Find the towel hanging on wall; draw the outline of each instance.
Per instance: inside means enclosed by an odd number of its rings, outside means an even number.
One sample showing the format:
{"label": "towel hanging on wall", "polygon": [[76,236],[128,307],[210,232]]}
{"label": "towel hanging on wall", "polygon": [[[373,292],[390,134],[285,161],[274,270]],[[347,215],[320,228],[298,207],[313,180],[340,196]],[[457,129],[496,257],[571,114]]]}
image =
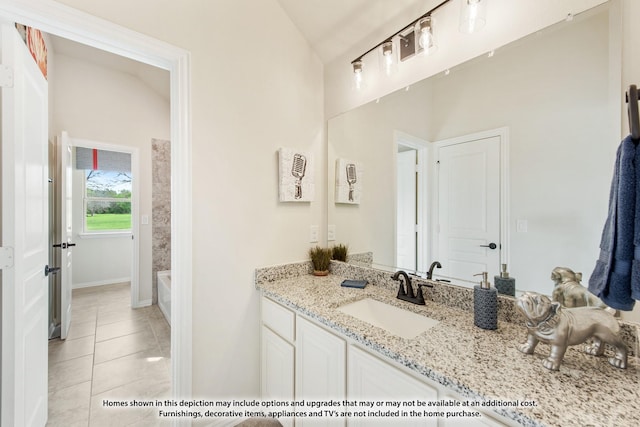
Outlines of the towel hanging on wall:
{"label": "towel hanging on wall", "polygon": [[637,146],[640,139],[640,117],[638,113],[638,92],[635,85],[631,85],[627,94],[630,134],[622,141],[617,151],[614,173],[610,192],[608,216],[603,230],[600,247],[601,251],[594,270],[589,280],[589,290],[600,298],[610,307],[626,311],[632,310],[636,300],[640,300],[640,186],[637,181],[640,177],[640,150]]}

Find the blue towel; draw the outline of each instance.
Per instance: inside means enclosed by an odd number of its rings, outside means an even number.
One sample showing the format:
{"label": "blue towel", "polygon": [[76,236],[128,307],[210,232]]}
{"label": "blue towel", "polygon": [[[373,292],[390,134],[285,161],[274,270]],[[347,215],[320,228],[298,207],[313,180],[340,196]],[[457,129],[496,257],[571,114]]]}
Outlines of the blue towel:
{"label": "blue towel", "polygon": [[589,280],[589,290],[600,298],[610,307],[628,312],[633,309],[636,299],[640,299],[640,185],[636,185],[637,180],[640,176],[640,153],[629,135],[621,143],[617,151],[615,168],[610,192],[608,216],[603,230],[600,247],[601,251],[594,270]]}

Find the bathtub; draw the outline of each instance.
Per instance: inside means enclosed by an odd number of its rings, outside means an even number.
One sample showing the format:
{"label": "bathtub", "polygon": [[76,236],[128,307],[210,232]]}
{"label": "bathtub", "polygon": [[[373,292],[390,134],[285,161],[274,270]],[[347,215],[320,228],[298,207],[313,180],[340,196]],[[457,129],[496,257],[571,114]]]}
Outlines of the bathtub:
{"label": "bathtub", "polygon": [[171,323],[171,270],[161,271],[157,272],[158,294],[158,305],[165,318],[170,325]]}

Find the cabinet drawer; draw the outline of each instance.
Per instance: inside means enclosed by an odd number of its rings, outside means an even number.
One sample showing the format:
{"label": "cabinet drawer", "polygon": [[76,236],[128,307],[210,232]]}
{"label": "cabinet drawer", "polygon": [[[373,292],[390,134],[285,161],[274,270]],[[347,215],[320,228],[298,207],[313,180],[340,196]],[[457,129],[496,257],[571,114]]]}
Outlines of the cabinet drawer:
{"label": "cabinet drawer", "polygon": [[263,324],[269,327],[273,331],[285,339],[291,342],[294,342],[295,320],[295,313],[264,297],[262,297],[262,318]]}

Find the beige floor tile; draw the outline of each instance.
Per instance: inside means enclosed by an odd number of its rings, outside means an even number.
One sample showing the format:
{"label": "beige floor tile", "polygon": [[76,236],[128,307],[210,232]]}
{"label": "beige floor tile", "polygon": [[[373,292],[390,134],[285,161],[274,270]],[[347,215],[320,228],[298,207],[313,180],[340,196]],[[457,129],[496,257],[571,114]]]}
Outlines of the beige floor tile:
{"label": "beige floor tile", "polygon": [[158,343],[156,337],[150,329],[116,338],[96,343],[95,350],[95,356],[94,363],[98,364],[107,361],[146,350],[151,349],[158,349]]}
{"label": "beige floor tile", "polygon": [[169,362],[166,358],[162,357],[158,348],[137,353],[101,363],[95,364],[93,373],[92,395],[96,395],[127,384],[146,378],[170,380]]}
{"label": "beige floor tile", "polygon": [[74,385],[92,380],[93,364],[93,355],[89,355],[54,363],[49,363],[48,376],[49,392],[54,391]]}
{"label": "beige floor tile", "polygon": [[147,329],[151,327],[147,319],[143,317],[135,318],[112,323],[105,324],[98,326],[95,331],[96,337],[96,342],[99,342],[127,335]]}
{"label": "beige floor tile", "polygon": [[[169,398],[170,392],[170,381],[165,380],[147,379],[139,380],[94,396],[91,399],[90,422],[90,427],[115,426],[127,426],[135,423],[139,423],[154,416],[157,412],[156,407],[130,407],[131,400],[136,400],[136,402],[162,400]],[[105,406],[104,401],[126,401],[130,405],[126,408]]]}
{"label": "beige floor tile", "polygon": [[139,309],[135,310],[128,307],[127,306],[123,307],[119,304],[114,304],[99,308],[97,319],[97,325],[103,325],[126,320],[143,318],[147,318],[147,313]]}
{"label": "beige floor tile", "polygon": [[89,418],[91,381],[87,381],[49,393],[48,409],[49,408],[47,427],[73,427],[77,426],[87,427]]}
{"label": "beige floor tile", "polygon": [[93,321],[95,322],[97,318],[98,309],[97,305],[85,306],[81,306],[72,302],[72,306],[71,315],[72,322],[84,323],[85,322]]}
{"label": "beige floor tile", "polygon": [[48,427],[63,426],[67,427],[134,426],[169,426],[172,421],[157,419],[157,409],[115,409],[102,406],[102,399],[131,399],[144,400],[169,398],[171,372],[170,357],[170,328],[157,306],[152,306],[135,309],[130,308],[130,283],[73,290],[71,329],[67,340],[50,340],[49,345],[49,418]]}
{"label": "beige floor tile", "polygon": [[92,320],[83,322],[75,321],[72,315],[72,320],[67,338],[68,339],[75,339],[93,335],[95,335],[96,329],[96,319]]}
{"label": "beige floor tile", "polygon": [[94,350],[94,335],[82,338],[62,340],[53,340],[49,341],[48,353],[49,363],[54,363],[77,358],[83,356],[93,354]]}

